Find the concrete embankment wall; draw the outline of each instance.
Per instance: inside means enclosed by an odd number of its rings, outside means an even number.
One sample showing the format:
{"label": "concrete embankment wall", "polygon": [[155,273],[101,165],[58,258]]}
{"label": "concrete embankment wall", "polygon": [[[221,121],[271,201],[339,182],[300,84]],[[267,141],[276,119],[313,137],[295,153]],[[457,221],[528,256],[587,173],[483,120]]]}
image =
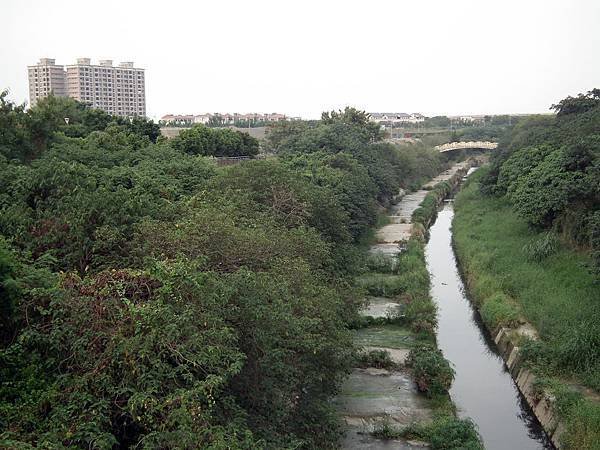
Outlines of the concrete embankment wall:
{"label": "concrete embankment wall", "polygon": [[490,330],[492,336],[505,363],[515,382],[540,423],[557,449],[561,449],[560,440],[560,436],[565,428],[559,419],[556,410],[554,397],[545,392],[541,392],[535,388],[536,376],[529,370],[522,365],[522,359],[519,348],[516,344],[519,335],[523,335],[523,330],[518,328],[511,328],[501,327],[495,330]]}

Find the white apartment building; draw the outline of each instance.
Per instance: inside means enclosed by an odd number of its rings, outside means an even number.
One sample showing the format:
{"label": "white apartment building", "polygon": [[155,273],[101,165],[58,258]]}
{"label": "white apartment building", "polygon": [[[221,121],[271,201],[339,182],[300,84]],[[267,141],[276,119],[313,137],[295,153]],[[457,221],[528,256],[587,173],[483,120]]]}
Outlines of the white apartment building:
{"label": "white apartment building", "polygon": [[[112,60],[101,60],[98,65],[91,64],[90,58],[78,58],[76,64],[66,66],[66,71],[60,66],[54,66],[60,69],[55,72],[56,84],[61,76],[61,70],[64,89],[62,93],[55,89],[46,89],[36,97],[30,95],[32,106],[37,99],[46,96],[52,91],[57,95],[65,95],[96,108],[101,109],[111,114],[125,117],[146,116],[145,79],[144,69],[134,67],[133,62],[123,62],[114,67]],[[32,87],[30,74],[30,94]],[[42,59],[40,63],[48,59]]]}
{"label": "white apartment building", "polygon": [[408,113],[369,113],[369,119],[374,122],[379,123],[409,123],[414,124],[424,122],[425,118],[426,117],[419,113],[406,114]]}
{"label": "white apartment building", "polygon": [[232,125],[238,122],[244,121],[248,122],[276,122],[290,120],[301,120],[301,117],[289,117],[283,114],[277,113],[264,114],[256,113],[243,114],[235,113],[232,114],[228,113],[208,113],[196,115],[178,115],[168,114],[163,116],[159,122],[165,125],[190,125],[198,123],[204,124],[208,124],[212,118],[217,119],[223,125]]}
{"label": "white apartment building", "polygon": [[63,97],[67,95],[66,89],[65,74],[64,66],[55,64],[55,59],[47,58],[41,58],[36,65],[28,66],[29,94],[31,107],[35,105],[39,99],[47,97],[52,92],[55,96],[59,96]]}

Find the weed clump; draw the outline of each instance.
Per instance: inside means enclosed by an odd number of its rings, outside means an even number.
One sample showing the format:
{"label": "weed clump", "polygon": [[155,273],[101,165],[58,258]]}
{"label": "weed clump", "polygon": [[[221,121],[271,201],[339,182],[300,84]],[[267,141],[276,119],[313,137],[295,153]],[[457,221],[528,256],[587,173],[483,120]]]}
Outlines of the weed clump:
{"label": "weed clump", "polygon": [[397,368],[397,364],[393,361],[388,351],[382,350],[372,350],[365,352],[361,352],[358,357],[358,367],[364,368],[373,367],[375,368],[392,370]]}
{"label": "weed clump", "polygon": [[421,298],[409,302],[405,310],[405,318],[409,325],[412,331],[418,334],[423,334],[433,336],[437,325],[437,307],[429,298]]}
{"label": "weed clump", "polygon": [[523,247],[523,251],[528,261],[535,262],[539,262],[556,253],[559,248],[559,241],[556,235],[550,231],[545,233],[542,233],[540,237],[534,239]]}
{"label": "weed clump", "polygon": [[373,436],[382,439],[394,439],[401,438],[422,440],[428,442],[432,450],[451,450],[455,449],[470,450],[484,450],[483,444],[479,435],[475,424],[469,419],[459,419],[452,416],[443,416],[426,425],[420,424],[413,424],[401,429],[394,428],[389,422],[389,420],[384,420],[372,433]]}
{"label": "weed clump", "polygon": [[517,308],[508,296],[500,292],[497,292],[483,302],[480,311],[482,317],[485,323],[489,325],[491,329],[494,329],[501,326],[505,326],[509,327],[518,324],[518,315]]}
{"label": "weed clump", "polygon": [[423,392],[430,398],[447,393],[452,383],[455,373],[449,362],[443,356],[440,350],[430,345],[421,345],[411,350],[407,359],[406,364],[411,370],[419,391]]}

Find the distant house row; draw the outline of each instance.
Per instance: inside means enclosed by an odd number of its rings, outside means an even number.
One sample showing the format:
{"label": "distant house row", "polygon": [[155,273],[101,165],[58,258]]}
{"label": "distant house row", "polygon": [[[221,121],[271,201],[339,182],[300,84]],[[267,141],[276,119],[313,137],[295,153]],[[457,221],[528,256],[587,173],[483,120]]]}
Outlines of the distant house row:
{"label": "distant house row", "polygon": [[212,114],[211,113],[196,115],[175,115],[169,114],[164,116],[160,119],[160,123],[164,125],[180,125],[207,124],[211,121],[225,125],[233,125],[240,122],[276,122],[288,120],[301,120],[297,117],[289,117],[283,114],[276,113],[264,114],[255,113],[245,114],[233,113],[235,114],[223,113],[218,113]]}
{"label": "distant house row", "polygon": [[420,123],[425,120],[425,116],[419,113],[414,113],[410,114],[404,113],[370,113],[370,120],[377,123]]}
{"label": "distant house row", "polygon": [[468,123],[485,123],[485,116],[483,115],[470,115],[468,116],[449,116],[450,119]]}

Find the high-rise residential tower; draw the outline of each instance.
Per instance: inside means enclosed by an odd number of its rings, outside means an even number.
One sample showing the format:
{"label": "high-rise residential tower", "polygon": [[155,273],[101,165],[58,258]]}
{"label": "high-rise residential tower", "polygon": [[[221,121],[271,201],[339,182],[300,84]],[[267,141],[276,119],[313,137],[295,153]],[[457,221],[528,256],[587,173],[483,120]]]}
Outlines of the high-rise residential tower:
{"label": "high-rise residential tower", "polygon": [[67,88],[67,95],[75,99],[115,115],[124,116],[146,116],[145,79],[144,69],[134,67],[132,62],[124,62],[115,67],[110,60],[101,60],[98,65],[92,65],[89,58],[78,58],[76,65],[68,65],[66,70]]}
{"label": "high-rise residential tower", "polygon": [[[98,65],[92,65],[90,58],[78,58],[76,64],[67,66],[66,71],[61,67],[65,95],[115,115],[127,117],[146,116],[145,79],[144,69],[134,67],[132,62],[123,62],[114,67],[111,60],[101,60]],[[47,90],[41,97],[47,95],[51,90]],[[60,95],[58,91],[54,91],[55,95]],[[30,93],[31,91],[31,74],[30,76]],[[34,105],[34,97],[32,96],[31,100]]]}
{"label": "high-rise residential tower", "polygon": [[66,83],[64,66],[55,64],[55,59],[47,58],[41,58],[36,65],[28,66],[29,90],[31,107],[35,105],[39,99],[46,97],[52,92],[56,96],[61,96],[63,97],[67,95],[66,88]]}

